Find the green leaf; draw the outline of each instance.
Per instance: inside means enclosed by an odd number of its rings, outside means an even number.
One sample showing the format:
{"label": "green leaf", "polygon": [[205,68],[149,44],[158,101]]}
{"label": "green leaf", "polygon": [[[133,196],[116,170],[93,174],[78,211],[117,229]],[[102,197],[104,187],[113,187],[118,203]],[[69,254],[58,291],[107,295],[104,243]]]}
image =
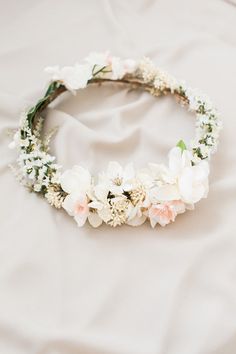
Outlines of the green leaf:
{"label": "green leaf", "polygon": [[176,146],[180,148],[182,152],[187,149],[186,145],[183,140],[180,140],[177,144]]}
{"label": "green leaf", "polygon": [[46,92],[44,97],[47,97],[53,93],[61,84],[61,83],[57,81],[52,81],[54,82],[51,82]]}

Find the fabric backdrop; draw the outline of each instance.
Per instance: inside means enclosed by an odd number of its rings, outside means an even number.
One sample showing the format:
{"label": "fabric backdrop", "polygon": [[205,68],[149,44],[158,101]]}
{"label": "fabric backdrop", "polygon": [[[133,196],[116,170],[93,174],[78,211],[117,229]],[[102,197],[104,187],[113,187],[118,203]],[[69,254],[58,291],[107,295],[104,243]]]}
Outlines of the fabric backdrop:
{"label": "fabric backdrop", "polygon": [[[215,0],[161,0],[111,1],[1,0],[0,25],[0,121],[1,156],[0,161],[0,217],[1,221],[0,246],[0,354],[236,354],[236,152],[235,143],[236,121],[235,105],[236,89],[236,2]],[[55,210],[37,195],[28,193],[15,179],[7,165],[15,161],[15,152],[8,149],[8,129],[17,127],[20,112],[41,97],[46,87],[46,77],[42,69],[48,65],[70,65],[92,51],[107,50],[121,57],[141,58],[145,55],[177,77],[207,93],[222,113],[224,125],[218,152],[211,161],[210,196],[198,204],[195,211],[179,216],[176,222],[164,228],[158,227],[154,230],[147,224],[137,228],[125,226],[114,229],[106,226],[96,229],[86,226],[80,229],[65,212]],[[155,99],[146,93],[113,86],[91,87],[78,93],[76,97],[65,94],[47,113],[46,129],[59,125],[60,129],[52,141],[51,150],[66,169],[80,163],[94,173],[105,169],[108,161],[117,159],[122,165],[133,160],[138,168],[149,162],[166,161],[168,151],[180,138],[191,139],[194,133],[194,117],[176,104],[172,98]]]}

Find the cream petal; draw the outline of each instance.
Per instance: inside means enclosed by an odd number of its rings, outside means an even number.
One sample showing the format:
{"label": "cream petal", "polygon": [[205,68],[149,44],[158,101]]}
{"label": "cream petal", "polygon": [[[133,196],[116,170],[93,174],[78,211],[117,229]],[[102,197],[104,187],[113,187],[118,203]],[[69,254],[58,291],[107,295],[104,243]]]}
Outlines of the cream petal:
{"label": "cream petal", "polygon": [[168,155],[169,159],[169,167],[171,171],[175,174],[179,174],[181,170],[182,164],[182,153],[180,148],[179,147],[175,147],[171,149]]}
{"label": "cream petal", "polygon": [[169,158],[169,168],[173,174],[178,175],[184,167],[191,167],[191,163],[192,155],[190,151],[186,150],[182,151],[179,147],[175,147],[171,149],[168,156]]}
{"label": "cream petal", "polygon": [[99,210],[98,209],[98,214],[102,220],[106,223],[111,219],[111,212],[109,207],[104,207],[103,209]]}
{"label": "cream petal", "polygon": [[140,216],[141,217],[137,216],[127,221],[126,223],[131,226],[138,226],[142,225],[146,220],[148,218],[144,215]]}
{"label": "cream petal", "polygon": [[197,202],[204,197],[206,193],[206,189],[204,185],[205,184],[200,184],[193,186],[193,198],[192,196],[193,203],[196,203]]}
{"label": "cream petal", "polygon": [[185,202],[184,204],[183,202],[179,200],[176,200],[172,202],[172,205],[176,213],[177,214],[181,214],[185,212],[186,208]]}
{"label": "cream petal", "polygon": [[87,205],[91,208],[101,210],[104,206],[104,204],[98,201],[93,201],[91,202]]}
{"label": "cream petal", "polygon": [[91,184],[91,176],[88,170],[82,167],[83,166],[77,166],[77,165],[72,168],[72,171],[76,173],[78,177],[78,181],[82,190],[86,190],[90,188]]}
{"label": "cream petal", "polygon": [[118,176],[122,176],[123,174],[123,170],[121,166],[118,162],[114,161],[110,161],[112,162],[109,162],[107,170],[107,174],[111,180],[112,179],[113,179],[117,177]]}
{"label": "cream petal", "polygon": [[162,177],[169,174],[170,171],[169,170],[164,164],[160,164],[150,163],[148,165],[152,173],[156,176],[161,178]]}
{"label": "cream petal", "polygon": [[187,210],[194,210],[195,207],[194,204],[185,204]]}
{"label": "cream petal", "polygon": [[197,165],[192,167],[194,172],[195,178],[195,180],[202,181],[203,181],[208,178],[209,172],[209,165],[206,161],[202,161]]}
{"label": "cream petal", "polygon": [[180,199],[180,194],[177,185],[167,184],[164,185],[159,187],[153,188],[150,192],[150,196],[151,200],[160,201],[167,201],[176,200]]}
{"label": "cream petal", "polygon": [[75,73],[75,68],[71,66],[66,66],[61,69],[61,73],[60,74],[63,81],[66,87],[70,90],[78,89],[77,88],[78,82]]}
{"label": "cream petal", "polygon": [[186,150],[185,149],[182,153],[182,168],[187,167],[191,167],[192,165],[192,153],[190,151]]}
{"label": "cream petal", "polygon": [[65,199],[62,204],[62,206],[67,212],[70,216],[74,216],[74,209],[76,201],[76,198],[72,195],[67,195]]}
{"label": "cream petal", "polygon": [[195,201],[193,201],[193,172],[192,168],[185,168],[182,172],[180,176],[178,181],[181,198],[184,202],[189,203],[195,203]]}
{"label": "cream petal", "polygon": [[119,186],[113,184],[110,184],[109,189],[112,194],[117,195],[122,195],[123,191],[123,186],[121,186],[123,185]]}
{"label": "cream petal", "polygon": [[196,170],[193,166],[192,168],[186,168],[183,170],[181,175],[179,179],[179,186],[181,197],[181,198],[185,203],[194,204],[207,195],[208,191],[208,180],[207,178],[198,180],[198,176],[195,174]]}
{"label": "cream petal", "polygon": [[135,217],[139,214],[139,209],[141,209],[137,206],[130,208],[127,213],[128,219],[129,220],[133,219]]}
{"label": "cream petal", "polygon": [[164,217],[157,217],[157,222],[163,227],[170,223],[170,220],[168,218]]}
{"label": "cream petal", "polygon": [[101,68],[108,65],[109,63],[109,58],[110,54],[109,51],[105,51],[107,52],[99,53],[95,52],[91,52],[85,59],[86,62],[93,68],[94,65],[98,66]]}
{"label": "cream petal", "polygon": [[150,223],[152,228],[156,228],[155,227],[157,223],[157,222],[156,218],[154,218],[150,217],[149,220],[150,218]]}
{"label": "cream petal", "polygon": [[72,170],[67,170],[60,176],[60,180],[61,186],[64,191],[68,193],[78,193],[80,188],[79,179],[77,173],[76,173]]}
{"label": "cream petal", "polygon": [[83,213],[85,214],[78,214],[74,216],[75,221],[76,221],[78,226],[81,227],[84,225],[87,219],[88,215],[88,213]]}
{"label": "cream petal", "polygon": [[94,192],[97,199],[101,201],[106,201],[107,199],[107,197],[109,190],[107,186],[103,184],[99,184],[94,187]]}
{"label": "cream petal", "polygon": [[87,82],[92,78],[92,69],[90,65],[86,64],[84,65],[76,64],[75,67],[75,74],[77,81],[77,86],[73,88],[76,89],[83,88],[87,86]]}
{"label": "cream petal", "polygon": [[56,66],[49,66],[44,69],[45,72],[51,76],[52,80],[56,80],[60,79],[60,69],[58,65]]}
{"label": "cream petal", "polygon": [[123,174],[124,180],[129,180],[134,178],[135,173],[133,163],[130,163],[126,165],[124,169]]}
{"label": "cream petal", "polygon": [[91,225],[95,228],[99,227],[102,223],[103,222],[99,215],[97,213],[93,212],[94,213],[90,213],[88,217],[88,220]]}
{"label": "cream petal", "polygon": [[138,172],[137,177],[138,181],[139,181],[147,188],[151,188],[151,187],[153,184],[153,177],[149,174],[146,172]]}
{"label": "cream petal", "polygon": [[92,77],[92,73],[91,68],[88,64],[82,65],[77,64],[74,66],[68,66],[64,67],[60,70],[58,74],[58,78],[62,80],[67,88],[70,90],[76,90],[80,88],[84,88],[87,84],[88,80]]}
{"label": "cream petal", "polygon": [[126,73],[132,73],[137,69],[137,65],[138,66],[136,61],[131,59],[127,59],[123,61],[124,68]]}
{"label": "cream petal", "polygon": [[125,183],[121,186],[124,192],[125,191],[131,191],[133,189],[133,185],[130,183]]}
{"label": "cream petal", "polygon": [[120,79],[124,76],[125,72],[124,65],[121,59],[117,57],[112,57],[112,79],[117,80],[115,79]]}

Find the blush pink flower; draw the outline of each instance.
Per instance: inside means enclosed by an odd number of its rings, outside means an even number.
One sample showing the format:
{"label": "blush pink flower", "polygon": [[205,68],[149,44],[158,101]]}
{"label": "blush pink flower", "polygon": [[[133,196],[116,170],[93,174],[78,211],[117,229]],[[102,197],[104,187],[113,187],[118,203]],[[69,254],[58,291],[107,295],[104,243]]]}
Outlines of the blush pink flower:
{"label": "blush pink flower", "polygon": [[150,221],[152,227],[154,228],[158,222],[161,226],[164,226],[168,224],[172,221],[174,221],[177,214],[177,213],[174,206],[170,203],[165,203],[167,204],[152,204],[150,208],[149,209],[148,214]]}
{"label": "blush pink flower", "polygon": [[72,194],[66,197],[63,203],[63,208],[67,211],[69,215],[73,216],[79,227],[83,226],[87,219],[89,215],[89,209],[87,196],[85,194],[81,194],[76,196]]}

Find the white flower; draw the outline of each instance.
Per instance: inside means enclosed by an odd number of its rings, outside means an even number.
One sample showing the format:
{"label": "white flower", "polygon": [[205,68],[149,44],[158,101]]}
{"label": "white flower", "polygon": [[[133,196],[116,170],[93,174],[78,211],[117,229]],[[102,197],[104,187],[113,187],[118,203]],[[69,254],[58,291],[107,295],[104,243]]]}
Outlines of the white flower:
{"label": "white flower", "polygon": [[112,71],[112,75],[111,77],[113,80],[122,79],[123,76],[127,73],[131,74],[132,73],[136,70],[137,66],[137,63],[133,60],[130,59],[122,60],[118,57],[112,57],[111,62]]}
{"label": "white flower", "polygon": [[69,215],[73,216],[79,227],[83,226],[87,219],[89,215],[89,212],[88,199],[85,193],[81,193],[81,194],[68,194],[62,204],[62,207],[66,210]]}
{"label": "white flower", "polygon": [[111,65],[112,67],[112,79],[114,80],[121,79],[125,74],[125,70],[123,61],[120,58],[116,57],[112,57]]}
{"label": "white flower", "polygon": [[135,60],[131,59],[127,59],[123,61],[123,65],[124,67],[125,73],[131,74],[135,72],[138,66],[138,64]]}
{"label": "white flower", "polygon": [[200,105],[204,104],[205,109],[207,110],[211,110],[213,107],[212,103],[209,98],[209,97],[201,93],[198,89],[194,89],[188,88],[186,91],[186,95],[189,101],[189,109],[193,111],[197,111],[198,110]]}
{"label": "white flower", "polygon": [[208,190],[208,177],[209,171],[208,162],[200,160],[197,165],[192,165],[193,156],[191,152],[187,150],[182,151],[179,147],[174,147],[169,154],[169,166],[167,167],[163,165],[149,164],[150,171],[149,174],[141,174],[142,182],[148,187],[147,198],[150,204],[154,204],[175,201],[180,201],[191,205],[199,201],[201,198],[206,197]]}
{"label": "white flower", "polygon": [[113,226],[120,225],[127,221],[135,218],[136,216],[139,217],[138,209],[138,205],[134,206],[131,200],[128,199],[124,192],[131,192],[133,179],[134,179],[134,170],[132,164],[128,164],[124,169],[116,162],[110,162],[107,169],[107,172],[100,175],[98,184],[94,186],[93,193],[94,191],[94,196],[92,198],[92,202],[88,205],[97,211],[97,213],[101,220]]}
{"label": "white flower", "polygon": [[95,210],[96,212],[96,214],[100,224],[104,221],[106,224],[111,218],[111,207],[108,200],[106,199],[102,200],[104,201],[94,199],[92,202],[89,203],[89,207]]}
{"label": "white flower", "polygon": [[84,225],[89,215],[88,196],[91,191],[91,175],[87,170],[80,166],[74,166],[71,170],[67,170],[60,176],[60,180],[61,186],[64,191],[68,193],[62,205],[64,209],[68,212],[69,215],[73,216],[79,226]]}
{"label": "white flower", "polygon": [[85,60],[92,68],[96,65],[98,70],[111,64],[111,57],[109,51],[107,51],[103,53],[91,52],[85,59]]}
{"label": "white flower", "polygon": [[134,184],[132,189],[129,193],[129,198],[131,202],[133,207],[130,210],[127,222],[127,224],[134,226],[138,226],[144,223],[147,217],[146,213],[145,212],[148,205],[149,205],[149,201],[147,197],[147,189],[144,184],[140,183],[142,181],[137,178],[136,180],[136,184]]}
{"label": "white flower", "polygon": [[154,203],[168,201],[178,200],[182,197],[181,196],[179,192],[178,185],[176,184],[164,184],[160,186],[150,189],[148,196],[151,203]]}
{"label": "white flower", "polygon": [[53,66],[49,66],[44,68],[44,71],[50,76],[51,80],[55,81],[60,80],[61,80],[61,71],[59,66],[57,65]]}
{"label": "white flower", "polygon": [[91,176],[88,170],[80,166],[75,166],[71,169],[65,171],[60,177],[60,181],[62,189],[69,194],[75,194],[86,193],[90,191],[91,187]]}
{"label": "white flower", "polygon": [[98,214],[97,212],[91,212],[91,210],[88,216],[88,220],[92,227],[93,226],[95,228],[99,227],[102,223],[103,220],[101,218]]}
{"label": "white flower", "polygon": [[17,148],[15,147],[18,146],[20,142],[20,132],[19,130],[14,134],[13,139],[9,145],[7,146],[11,149]]}
{"label": "white flower", "polygon": [[59,66],[49,67],[45,68],[45,71],[51,75],[51,79],[54,81],[62,81],[63,83],[67,88],[67,89],[72,91],[80,89],[86,87],[88,82],[92,77],[92,70],[90,66],[91,65],[86,64],[82,65],[78,64],[75,64],[75,66],[66,66],[60,69]]}
{"label": "white flower", "polygon": [[189,204],[193,204],[197,202],[201,199],[206,197],[208,193],[208,183],[209,167],[207,161],[201,161],[198,165],[190,167],[184,168],[179,178],[179,187],[181,198],[184,202]]}
{"label": "white flower", "polygon": [[169,168],[162,164],[149,163],[149,169],[144,173],[138,173],[137,175],[139,179],[140,179],[147,190],[147,196],[145,202],[147,206],[148,201],[149,204],[158,202],[163,201],[167,201],[176,200],[180,198],[180,196],[176,182],[176,176],[171,172]]}
{"label": "white flower", "polygon": [[109,163],[106,173],[100,174],[99,179],[99,183],[95,187],[95,192],[97,196],[101,199],[101,195],[108,194],[109,190],[113,195],[121,195],[123,192],[131,190],[134,177],[135,177],[135,173],[132,162],[123,168],[118,162],[113,161]]}
{"label": "white flower", "polygon": [[208,182],[209,166],[206,161],[201,161],[196,165],[192,166],[191,159],[192,161],[192,156],[190,152],[186,150],[182,152],[179,147],[175,147],[170,151],[169,156],[169,168],[171,173],[175,176],[177,180],[178,190],[180,195],[180,199],[186,203],[193,204],[197,202],[202,198],[207,196],[208,190]]}
{"label": "white flower", "polygon": [[103,199],[103,201],[93,200],[89,205],[90,208],[94,208],[97,212],[98,217],[100,218],[101,222],[103,221],[108,224],[115,227],[116,226],[123,224],[128,220],[131,214],[133,207],[132,203],[123,195],[119,196],[107,199],[107,198]]}
{"label": "white flower", "polygon": [[143,224],[146,220],[147,219],[147,215],[143,213],[144,204],[142,203],[139,204],[133,207],[129,210],[129,213],[126,224],[133,226],[139,226]]}

